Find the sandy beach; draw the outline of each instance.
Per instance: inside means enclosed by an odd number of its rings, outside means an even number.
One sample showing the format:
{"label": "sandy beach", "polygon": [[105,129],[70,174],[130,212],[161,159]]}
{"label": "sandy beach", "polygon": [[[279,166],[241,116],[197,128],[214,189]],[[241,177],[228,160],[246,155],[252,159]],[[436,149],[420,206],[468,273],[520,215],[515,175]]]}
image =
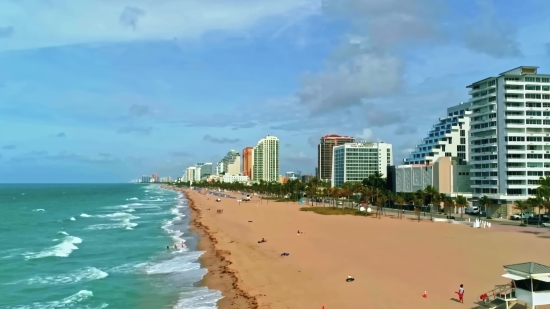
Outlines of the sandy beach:
{"label": "sandy beach", "polygon": [[[202,284],[221,291],[225,298],[218,302],[219,309],[269,308],[322,309],[393,308],[475,308],[481,294],[493,289],[495,285],[509,283],[508,279],[502,278],[503,265],[532,261],[550,265],[550,229],[495,225],[488,229],[475,229],[471,227],[426,221],[419,222],[408,219],[381,218],[350,216],[327,216],[299,211],[300,205],[294,203],[262,202],[256,199],[239,203],[234,199],[222,198],[221,202],[214,201],[217,197],[188,190],[184,190],[194,209],[192,226],[202,236],[198,247],[206,252],[201,258],[202,265],[210,270]],[[465,304],[456,303],[456,292],[461,283],[465,288]],[[344,281],[351,274],[356,280],[350,283]],[[289,252],[290,256],[282,257],[282,252]],[[268,239],[265,243],[257,243],[262,238]],[[297,236],[297,230],[306,232]],[[427,290],[427,299],[421,296]]]}

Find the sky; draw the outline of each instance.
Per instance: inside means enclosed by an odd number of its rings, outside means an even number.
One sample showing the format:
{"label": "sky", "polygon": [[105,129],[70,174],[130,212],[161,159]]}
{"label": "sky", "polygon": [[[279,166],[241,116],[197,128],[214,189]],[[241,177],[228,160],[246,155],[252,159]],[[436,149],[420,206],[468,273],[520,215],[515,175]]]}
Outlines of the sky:
{"label": "sky", "polygon": [[181,177],[185,168],[198,162],[217,162],[231,149],[239,151],[269,134],[280,138],[281,174],[292,170],[313,174],[316,164],[316,146],[321,136],[329,134],[350,135],[362,140],[389,142],[394,146],[394,163],[398,164],[446,113],[446,108],[468,100],[466,85],[522,65],[540,66],[540,73],[550,73],[550,0],[286,0],[268,1],[246,0],[73,0],[0,0],[0,168],[1,182],[125,182],[156,172],[161,176]]}

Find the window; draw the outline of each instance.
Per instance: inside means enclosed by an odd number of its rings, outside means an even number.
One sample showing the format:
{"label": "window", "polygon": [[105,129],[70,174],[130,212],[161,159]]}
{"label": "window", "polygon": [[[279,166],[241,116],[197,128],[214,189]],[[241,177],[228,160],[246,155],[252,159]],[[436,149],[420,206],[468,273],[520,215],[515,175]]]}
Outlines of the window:
{"label": "window", "polygon": [[541,116],[541,112],[539,111],[526,111],[526,115],[529,116]]}
{"label": "window", "polygon": [[541,107],[541,103],[537,102],[526,102],[526,107],[535,108],[539,108]]}
{"label": "window", "polygon": [[528,94],[525,94],[525,98],[528,99],[540,99],[542,98],[541,94],[530,93],[526,93]]}
{"label": "window", "polygon": [[539,119],[526,119],[526,124],[541,125],[542,123],[543,122]]}
{"label": "window", "polygon": [[460,144],[465,145],[466,143],[466,139],[464,138],[460,138]]}

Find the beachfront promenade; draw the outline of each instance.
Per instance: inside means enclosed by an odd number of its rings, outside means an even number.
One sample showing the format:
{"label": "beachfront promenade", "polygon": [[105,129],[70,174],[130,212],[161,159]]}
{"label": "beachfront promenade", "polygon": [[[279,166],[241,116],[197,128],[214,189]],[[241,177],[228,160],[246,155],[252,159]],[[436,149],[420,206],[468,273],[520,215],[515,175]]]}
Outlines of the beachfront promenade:
{"label": "beachfront promenade", "polygon": [[[502,265],[531,261],[548,262],[546,257],[550,256],[550,234],[547,229],[501,225],[482,230],[459,225],[400,219],[388,215],[378,219],[373,216],[330,216],[301,211],[299,203],[261,202],[255,197],[249,202],[240,202],[236,199],[222,198],[219,203],[216,196],[185,190],[202,214],[200,219],[214,239],[221,256],[232,263],[227,267],[238,277],[238,286],[257,302],[256,308],[322,308],[328,309],[385,308],[471,308],[476,306],[479,296],[498,285],[510,282],[502,276]],[[223,285],[215,280],[221,275],[216,264],[210,261],[212,275],[205,277],[205,284],[220,289],[228,296],[233,285]],[[459,284],[464,284],[467,292],[464,305],[454,301]],[[237,308],[228,301],[219,308]],[[357,280],[349,283],[344,280],[350,274]],[[267,239],[266,243],[257,243],[262,238]],[[421,297],[425,290],[428,294],[427,298]],[[289,257],[280,255],[289,252]],[[298,229],[306,233],[297,234]]]}

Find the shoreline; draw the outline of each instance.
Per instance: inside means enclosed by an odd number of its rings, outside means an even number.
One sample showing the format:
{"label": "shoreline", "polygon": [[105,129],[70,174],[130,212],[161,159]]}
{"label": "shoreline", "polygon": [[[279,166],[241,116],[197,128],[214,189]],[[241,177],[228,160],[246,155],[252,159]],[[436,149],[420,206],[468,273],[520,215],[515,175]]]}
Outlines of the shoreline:
{"label": "shoreline", "polygon": [[210,289],[219,290],[222,294],[223,298],[217,301],[217,309],[259,309],[258,300],[240,287],[240,280],[236,271],[230,268],[232,262],[229,257],[231,252],[217,248],[218,241],[215,236],[208,226],[203,223],[201,209],[197,206],[187,190],[178,188],[168,187],[168,188],[182,193],[188,201],[190,212],[190,223],[189,229],[198,235],[198,250],[205,253],[199,258],[200,266],[208,270],[207,274],[197,283],[200,286],[205,286]]}

